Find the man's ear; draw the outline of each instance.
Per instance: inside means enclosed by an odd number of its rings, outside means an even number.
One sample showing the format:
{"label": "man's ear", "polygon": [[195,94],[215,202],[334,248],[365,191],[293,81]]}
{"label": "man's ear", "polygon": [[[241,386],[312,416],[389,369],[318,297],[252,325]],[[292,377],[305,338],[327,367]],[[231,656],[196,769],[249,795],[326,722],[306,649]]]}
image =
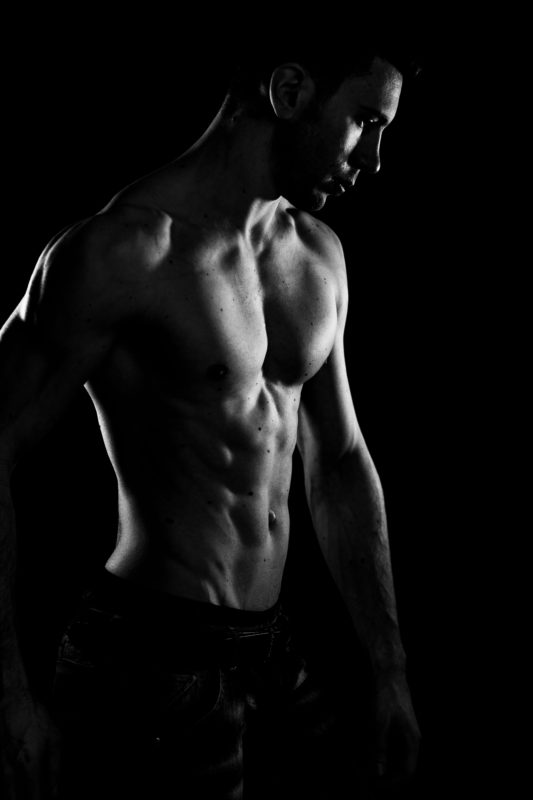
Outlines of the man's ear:
{"label": "man's ear", "polygon": [[270,102],[276,116],[280,119],[288,120],[299,117],[315,95],[315,84],[306,69],[297,63],[287,63],[277,67],[272,73],[268,90]]}

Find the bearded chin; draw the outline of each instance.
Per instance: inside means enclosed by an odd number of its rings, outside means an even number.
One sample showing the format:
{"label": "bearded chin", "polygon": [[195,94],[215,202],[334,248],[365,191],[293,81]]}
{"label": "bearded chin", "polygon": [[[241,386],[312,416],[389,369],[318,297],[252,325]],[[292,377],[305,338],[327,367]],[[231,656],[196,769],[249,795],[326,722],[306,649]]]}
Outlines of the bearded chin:
{"label": "bearded chin", "polygon": [[327,195],[315,188],[306,191],[303,189],[295,189],[291,196],[288,192],[284,195],[289,202],[301,210],[309,212],[316,212],[321,210],[326,203]]}
{"label": "bearded chin", "polygon": [[317,188],[316,183],[312,182],[309,175],[297,170],[293,161],[293,165],[287,165],[286,169],[280,171],[279,178],[276,183],[280,194],[294,206],[304,211],[313,212],[321,210],[324,206],[327,198],[327,194]]}

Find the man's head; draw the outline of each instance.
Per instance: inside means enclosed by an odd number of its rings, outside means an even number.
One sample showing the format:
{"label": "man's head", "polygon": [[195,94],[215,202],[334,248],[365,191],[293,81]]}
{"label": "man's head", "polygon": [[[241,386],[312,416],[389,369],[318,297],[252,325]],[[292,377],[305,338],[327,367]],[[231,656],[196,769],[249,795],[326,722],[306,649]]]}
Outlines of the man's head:
{"label": "man's head", "polygon": [[339,195],[354,185],[360,171],[375,173],[380,169],[380,146],[383,129],[393,121],[398,106],[403,78],[396,67],[376,56],[365,74],[353,74],[343,79],[334,91],[321,94],[311,73],[304,67],[296,63],[287,63],[276,68],[272,74],[269,90],[269,100],[276,119],[272,135],[272,173],[277,191],[295,205],[306,210],[316,211],[323,207],[328,195]]}
{"label": "man's head", "polygon": [[383,130],[395,117],[404,78],[417,73],[418,67],[409,50],[382,35],[374,40],[367,35],[359,42],[352,39],[345,55],[328,58],[324,49],[318,51],[307,42],[278,43],[268,53],[251,57],[235,74],[225,103],[224,112],[227,116],[243,113],[254,119],[272,123],[272,171],[278,192],[300,208],[317,211],[324,205],[327,195],[341,193],[353,184],[361,170],[373,173],[378,171],[380,162],[379,148]]}

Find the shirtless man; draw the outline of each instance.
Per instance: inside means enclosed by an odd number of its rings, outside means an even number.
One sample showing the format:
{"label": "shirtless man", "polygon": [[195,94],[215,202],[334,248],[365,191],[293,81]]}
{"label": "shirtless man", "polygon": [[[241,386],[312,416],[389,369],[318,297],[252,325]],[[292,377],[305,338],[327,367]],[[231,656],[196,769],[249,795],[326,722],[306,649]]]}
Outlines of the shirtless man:
{"label": "shirtless man", "polygon": [[[294,448],[302,454],[309,507],[321,550],[373,667],[375,740],[369,768],[385,780],[408,777],[415,768],[419,735],[405,675],[405,656],[398,630],[382,489],[354,412],[343,354],[343,333],[348,305],[346,268],[338,236],[314,215],[329,197],[351,189],[360,171],[378,172],[382,131],[395,117],[402,84],[402,65],[378,51],[333,79],[310,61],[281,61],[245,81],[238,80],[204,136],[176,160],[124,189],[100,212],[57,236],[42,253],[25,295],[1,332],[1,607],[3,758],[9,785],[32,787],[28,797],[42,798],[57,784],[58,752],[63,751],[62,798],[171,797],[234,798],[245,797],[338,797],[331,758],[340,753],[334,715],[314,684],[279,600],[289,537],[288,497]],[[62,642],[53,716],[33,699],[17,645],[10,599],[15,570],[15,532],[9,486],[12,467],[60,416],[83,383],[92,397],[118,484],[119,532],[101,581],[89,595]]]}

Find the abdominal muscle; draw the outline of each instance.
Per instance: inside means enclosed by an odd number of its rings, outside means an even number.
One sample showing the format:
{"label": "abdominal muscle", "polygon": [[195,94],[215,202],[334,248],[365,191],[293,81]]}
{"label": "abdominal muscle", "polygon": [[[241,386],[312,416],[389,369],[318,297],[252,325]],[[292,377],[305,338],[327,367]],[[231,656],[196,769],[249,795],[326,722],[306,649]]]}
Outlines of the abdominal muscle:
{"label": "abdominal muscle", "polygon": [[260,378],[253,385],[210,395],[210,389],[200,397],[178,400],[160,396],[155,409],[153,395],[148,402],[120,402],[116,419],[111,404],[89,388],[98,412],[107,447],[117,475],[119,491],[119,530],[116,547],[105,565],[110,572],[149,587],[183,597],[246,610],[264,610],[274,605],[279,595],[289,539],[288,499],[296,434],[299,390],[272,384]]}

